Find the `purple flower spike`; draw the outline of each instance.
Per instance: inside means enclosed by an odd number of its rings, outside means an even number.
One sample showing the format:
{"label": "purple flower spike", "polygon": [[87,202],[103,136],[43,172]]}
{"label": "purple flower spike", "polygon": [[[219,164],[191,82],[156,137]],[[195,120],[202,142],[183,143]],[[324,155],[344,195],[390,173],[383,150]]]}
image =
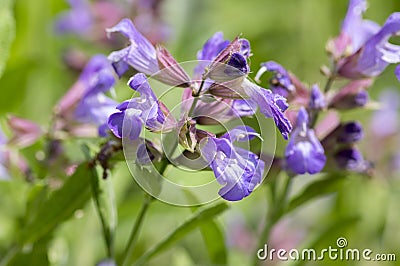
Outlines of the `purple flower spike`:
{"label": "purple flower spike", "polygon": [[[237,201],[247,197],[262,180],[263,173],[265,165],[263,161],[258,158],[258,156],[251,152],[241,148],[233,146],[232,142],[227,138],[223,137],[221,138],[209,138],[207,143],[201,150],[204,158],[209,162],[217,180],[223,187],[219,190],[219,195],[226,200],[231,201]],[[239,135],[248,132],[254,135],[254,130],[242,127],[240,128],[236,128],[226,134],[229,136],[235,136],[240,131]]]}
{"label": "purple flower spike", "polygon": [[91,12],[89,3],[85,0],[68,0],[72,10],[65,12],[60,16],[56,22],[55,28],[57,32],[62,34],[69,33],[74,33],[80,35],[84,35],[88,34],[91,29],[93,25],[93,17]]}
{"label": "purple flower spike", "polygon": [[301,108],[298,114],[296,125],[285,151],[285,155],[286,165],[289,170],[297,174],[303,174],[307,173],[311,174],[315,174],[321,171],[325,165],[326,161],[326,158],[324,154],[324,150],[320,142],[317,138],[313,129],[308,128],[308,116],[307,111],[303,108]]}
{"label": "purple flower spike", "polygon": [[321,91],[318,85],[313,85],[311,91],[309,106],[312,109],[317,110],[321,110],[325,108],[326,107],[326,103],[324,94]]}
{"label": "purple flower spike", "polygon": [[120,67],[121,61],[131,66],[138,71],[143,73],[147,75],[151,75],[155,73],[160,70],[159,67],[156,54],[156,51],[153,45],[136,29],[131,20],[127,19],[123,19],[115,26],[107,30],[108,33],[120,32],[124,36],[130,40],[130,45],[122,50],[116,51],[111,53],[108,58],[113,62],[115,69],[122,71],[117,75],[121,76],[123,71],[126,71],[126,67]]}
{"label": "purple flower spike", "polygon": [[338,68],[338,72],[341,76],[353,79],[368,77],[374,77],[380,75],[389,64],[396,64],[400,62],[400,46],[389,43],[389,38],[393,36],[397,36],[400,29],[400,12],[391,14],[382,27],[372,21],[362,19],[362,14],[366,11],[367,4],[365,0],[351,0],[349,6],[347,14],[342,26],[341,34],[335,43],[340,43],[340,40],[347,40],[346,45],[342,45],[341,52],[336,52],[339,54],[341,53],[344,58],[339,61]]}
{"label": "purple flower spike", "polygon": [[277,93],[284,97],[287,97],[289,93],[293,92],[295,89],[294,85],[293,85],[288,72],[284,67],[277,63],[273,61],[267,61],[269,62],[262,63],[260,68],[256,75],[255,80],[260,83],[260,77],[266,72],[273,72],[274,74],[270,81],[271,88],[274,93]]}

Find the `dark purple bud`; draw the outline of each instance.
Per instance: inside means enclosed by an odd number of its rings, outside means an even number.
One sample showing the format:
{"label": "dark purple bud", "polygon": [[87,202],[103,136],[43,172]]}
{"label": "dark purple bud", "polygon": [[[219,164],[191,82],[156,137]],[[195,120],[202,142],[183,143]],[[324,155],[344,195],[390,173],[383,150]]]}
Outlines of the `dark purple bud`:
{"label": "dark purple bud", "polygon": [[334,155],[334,158],[337,166],[341,169],[355,172],[364,173],[371,168],[371,164],[369,162],[365,161],[361,153],[358,149],[354,148],[347,148],[342,150],[341,150]]}
{"label": "dark purple bud", "polygon": [[362,139],[364,134],[363,133],[362,125],[358,122],[353,121],[355,122],[349,122],[341,125],[338,129],[337,141],[340,143],[350,144],[361,140]]}

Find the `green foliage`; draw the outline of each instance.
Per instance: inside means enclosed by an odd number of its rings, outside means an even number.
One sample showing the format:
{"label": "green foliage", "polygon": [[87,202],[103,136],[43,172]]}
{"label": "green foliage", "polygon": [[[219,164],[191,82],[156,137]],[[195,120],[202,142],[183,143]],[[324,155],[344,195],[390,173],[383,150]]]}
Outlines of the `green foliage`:
{"label": "green foliage", "polygon": [[13,14],[13,0],[4,0],[0,2],[0,78],[2,74],[8,58],[10,46],[15,36],[15,22]]}
{"label": "green foliage", "polygon": [[164,238],[157,244],[144,253],[137,261],[134,265],[142,265],[150,259],[163,251],[171,246],[190,232],[195,229],[199,226],[207,222],[220,214],[228,209],[228,205],[223,202],[199,210],[183,223],[179,226],[171,233]]}

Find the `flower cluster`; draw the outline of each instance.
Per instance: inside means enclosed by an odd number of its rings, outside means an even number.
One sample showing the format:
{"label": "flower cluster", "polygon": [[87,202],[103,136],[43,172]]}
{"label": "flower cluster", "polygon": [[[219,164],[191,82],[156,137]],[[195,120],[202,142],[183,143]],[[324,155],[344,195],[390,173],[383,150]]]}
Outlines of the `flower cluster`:
{"label": "flower cluster", "polygon": [[[191,78],[166,49],[160,45],[154,46],[138,31],[130,20],[124,18],[119,24],[107,30],[110,34],[117,32],[129,39],[130,45],[121,50],[113,52],[108,56],[116,72],[121,77],[131,67],[139,73],[130,78],[128,85],[135,91],[139,93],[139,97],[124,102],[118,105],[115,112],[108,117],[108,127],[117,138],[127,137],[131,140],[138,140],[143,126],[153,132],[167,132],[175,129],[179,134],[180,144],[189,152],[196,153],[209,163],[209,167],[213,170],[217,180],[223,187],[218,194],[228,200],[239,200],[249,195],[261,181],[264,173],[264,163],[255,153],[233,145],[235,141],[249,140],[257,135],[251,127],[241,127],[235,128],[220,137],[216,137],[214,133],[198,129],[196,125],[219,123],[241,117],[254,115],[258,106],[264,117],[273,118],[284,138],[288,138],[292,125],[283,113],[288,107],[285,98],[253,83],[248,78],[250,67],[247,61],[251,54],[249,41],[241,38],[236,38],[231,42],[224,39],[222,33],[218,32],[207,41],[197,55],[198,63]],[[147,79],[146,75],[156,79],[168,85],[183,88],[181,115],[178,119],[173,118],[168,109],[155,95]]]}
{"label": "flower cluster", "polygon": [[[60,16],[56,24],[59,33],[72,32],[83,35],[93,31],[94,21],[101,17],[102,25],[113,23],[106,31],[109,38],[118,34],[129,43],[126,47],[116,49],[107,56],[95,55],[87,63],[77,81],[54,108],[55,119],[51,129],[57,133],[66,132],[72,136],[93,136],[93,131],[82,130],[86,126],[96,129],[99,136],[119,141],[124,138],[130,141],[142,141],[137,150],[137,164],[147,164],[158,161],[170,162],[163,150],[143,135],[144,129],[157,134],[175,131],[183,152],[207,162],[207,169],[212,170],[218,183],[222,186],[218,194],[225,199],[232,201],[240,200],[247,196],[262,182],[266,164],[256,152],[241,148],[237,142],[248,141],[260,136],[252,127],[240,126],[224,132],[212,132],[202,129],[203,125],[220,124],[245,117],[252,117],[258,112],[266,118],[271,118],[284,139],[288,141],[284,153],[273,157],[279,162],[273,166],[294,175],[343,170],[368,173],[372,164],[364,159],[357,145],[364,135],[361,124],[356,121],[340,121],[337,112],[368,106],[369,100],[367,89],[373,84],[373,78],[379,76],[389,64],[400,63],[400,46],[390,43],[389,39],[400,32],[400,13],[391,14],[382,27],[362,17],[367,7],[366,0],[350,0],[347,13],[338,36],[328,42],[327,49],[332,66],[321,68],[328,79],[324,89],[317,84],[307,85],[277,62],[269,61],[262,63],[254,78],[255,82],[251,81],[250,60],[252,53],[248,39],[237,37],[231,41],[224,38],[222,32],[215,33],[196,54],[198,62],[190,76],[167,49],[137,29],[131,20],[123,17],[125,12],[111,3],[101,2],[91,5],[83,0],[70,0],[71,9]],[[151,78],[182,91],[180,114],[175,118],[168,107],[156,96],[151,85]],[[136,93],[134,98],[121,102],[114,100],[114,84],[132,72],[127,85]],[[22,130],[14,130],[26,136],[28,131],[33,132],[28,140],[35,140],[43,133],[28,122],[23,122]],[[383,110],[374,116],[373,124],[390,132],[395,130],[383,125],[380,116],[395,117],[390,110]],[[3,152],[5,138],[0,133],[0,175],[7,177]],[[155,15],[156,5],[147,5],[139,1],[138,7]],[[117,10],[112,17],[102,11],[108,8]],[[332,85],[338,78],[346,81],[339,86]],[[400,66],[394,71],[400,81]],[[262,80],[263,75],[269,75],[269,81]],[[394,117],[390,125],[398,123]],[[14,119],[13,125],[22,125]],[[120,45],[117,41],[113,47]]]}

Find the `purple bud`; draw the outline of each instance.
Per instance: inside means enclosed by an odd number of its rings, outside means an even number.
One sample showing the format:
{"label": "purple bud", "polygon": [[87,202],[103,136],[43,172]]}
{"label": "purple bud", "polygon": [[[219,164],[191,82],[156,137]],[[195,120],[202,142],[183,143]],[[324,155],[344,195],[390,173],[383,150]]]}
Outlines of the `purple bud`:
{"label": "purple bud", "polygon": [[364,134],[363,133],[362,125],[358,122],[352,121],[354,122],[348,122],[344,124],[341,125],[337,130],[338,130],[337,137],[337,141],[340,143],[348,144],[352,143],[357,142],[362,139]]}
{"label": "purple bud", "polygon": [[311,91],[309,106],[312,109],[317,110],[321,110],[325,108],[326,107],[326,103],[324,94],[321,91],[318,85],[313,85]]}
{"label": "purple bud", "polygon": [[334,158],[338,167],[345,170],[356,172],[363,173],[370,169],[371,168],[371,164],[369,162],[365,161],[361,153],[358,149],[354,148],[349,148],[341,150],[334,155]]}
{"label": "purple bud", "polygon": [[368,92],[366,90],[371,84],[372,82],[369,78],[364,80],[357,80],[351,82],[340,90],[331,100],[329,104],[329,108],[335,108],[340,110],[344,110],[356,108],[365,106],[369,100]]}

